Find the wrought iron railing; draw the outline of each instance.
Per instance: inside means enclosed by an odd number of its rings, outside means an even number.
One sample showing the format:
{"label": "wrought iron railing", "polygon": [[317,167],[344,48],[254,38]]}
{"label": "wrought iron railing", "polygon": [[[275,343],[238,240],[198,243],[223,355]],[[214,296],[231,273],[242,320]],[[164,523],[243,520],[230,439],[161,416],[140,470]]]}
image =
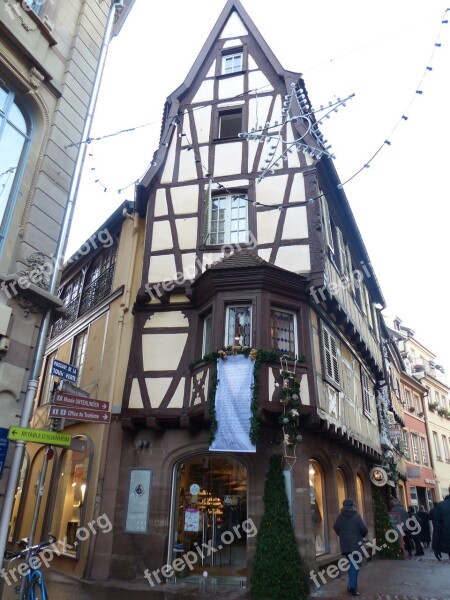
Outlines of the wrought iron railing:
{"label": "wrought iron railing", "polygon": [[82,293],[75,298],[70,303],[65,306],[65,315],[56,321],[53,326],[51,336],[53,338],[64,330],[78,318],[102,302],[111,292],[115,265],[112,265],[97,278],[83,289]]}

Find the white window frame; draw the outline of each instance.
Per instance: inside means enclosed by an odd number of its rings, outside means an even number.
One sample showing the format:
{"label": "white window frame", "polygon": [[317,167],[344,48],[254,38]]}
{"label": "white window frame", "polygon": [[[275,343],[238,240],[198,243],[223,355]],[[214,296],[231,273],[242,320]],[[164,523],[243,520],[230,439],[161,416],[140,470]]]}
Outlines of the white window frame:
{"label": "white window frame", "polygon": [[422,461],[424,465],[428,465],[429,464],[427,448],[426,440],[424,437],[420,436],[419,435],[419,439],[422,456]]}
{"label": "white window frame", "polygon": [[[78,368],[78,386],[80,384],[85,363],[86,354],[88,337],[88,329],[85,329],[82,331],[73,338],[72,350],[71,355],[71,364]],[[80,345],[78,345],[78,340],[82,341]],[[79,353],[78,348],[82,348]]]}
{"label": "white window frame", "polygon": [[363,412],[367,417],[371,417],[372,413],[371,399],[370,382],[370,378],[365,368],[361,365],[361,386],[362,392]]}
{"label": "white window frame", "polygon": [[339,345],[338,338],[332,334],[330,330],[326,326],[322,324],[322,341],[323,349],[324,371],[325,379],[340,387],[341,383],[339,351]]}
{"label": "white window frame", "polygon": [[442,439],[444,454],[444,458],[447,463],[449,463],[450,461],[449,447],[448,446],[447,438],[446,436],[442,434]]}
{"label": "white window frame", "polygon": [[418,500],[417,487],[415,486],[409,486],[410,495],[411,501],[411,505],[416,506],[418,505]]}
{"label": "white window frame", "polygon": [[[249,243],[248,202],[246,194],[225,194],[212,196],[208,212],[208,224],[205,244],[209,245],[219,245],[230,244]],[[215,201],[224,201],[225,218],[223,219],[224,225],[224,232],[216,231],[212,233],[212,228],[213,222],[217,223],[217,231],[222,220],[218,219],[213,221],[213,214],[217,209],[213,206]],[[233,231],[231,228],[233,220],[233,210],[245,209],[245,229],[239,229],[239,223],[237,230]],[[238,207],[233,207],[233,201],[240,200]],[[220,233],[223,233],[223,242],[219,238]],[[238,215],[237,221],[243,220]]]}
{"label": "white window frame", "polygon": [[[229,75],[234,73],[238,73],[243,71],[244,61],[244,55],[242,50],[230,53],[226,53],[222,55],[222,64],[221,73],[224,75]],[[231,63],[228,67],[227,63]]]}
{"label": "white window frame", "polygon": [[224,335],[225,342],[225,346],[232,345],[230,346],[239,345],[234,339],[229,341],[228,335],[229,325],[230,309],[237,308],[246,308],[249,310],[250,320],[250,339],[248,343],[241,344],[251,346],[252,344],[252,305],[249,303],[243,302],[239,303],[231,304],[226,306],[225,331],[225,337]]}
{"label": "white window frame", "polygon": [[[277,311],[284,314],[293,316],[294,345],[294,356],[298,356],[298,341],[297,322],[297,318],[296,314],[292,311],[286,310],[277,306],[271,306],[270,313],[270,327],[272,332],[272,311]],[[273,350],[279,350],[279,348],[275,348],[271,342],[271,346]],[[272,339],[272,334],[271,335],[271,341]]]}
{"label": "white window frame", "polygon": [[441,460],[441,453],[440,449],[439,440],[437,432],[433,431],[432,433],[435,450],[436,458],[439,460]]}
{"label": "white window frame", "polygon": [[[203,324],[202,347],[202,356],[212,351],[212,348],[207,347],[208,343],[211,344],[212,328],[212,313],[210,313],[203,318]],[[208,333],[210,340],[207,339]]]}
{"label": "white window frame", "polygon": [[411,436],[412,457],[415,463],[420,464],[419,450],[418,445],[418,438],[417,434],[411,433],[410,438]]}
{"label": "white window frame", "polygon": [[410,451],[409,434],[407,430],[403,429],[402,428],[402,433],[403,451],[406,459],[409,460],[410,458]]}

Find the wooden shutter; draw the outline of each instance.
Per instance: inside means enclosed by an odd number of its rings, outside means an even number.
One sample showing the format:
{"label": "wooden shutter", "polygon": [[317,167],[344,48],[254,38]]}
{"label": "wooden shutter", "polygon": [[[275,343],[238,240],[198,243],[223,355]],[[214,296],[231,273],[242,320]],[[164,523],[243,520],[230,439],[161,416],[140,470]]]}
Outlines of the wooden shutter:
{"label": "wooden shutter", "polygon": [[334,253],[334,243],[332,233],[331,223],[329,213],[328,204],[324,196],[321,196],[322,209],[324,229],[325,240],[327,245],[330,250]]}
{"label": "wooden shutter", "polygon": [[369,416],[371,415],[370,390],[369,383],[369,379],[368,375],[363,367],[361,367],[361,375],[362,389],[363,409],[365,414]]}
{"label": "wooden shutter", "polygon": [[324,351],[325,367],[327,377],[339,385],[340,383],[338,352],[337,343],[336,338],[323,326],[322,331]]}
{"label": "wooden shutter", "polygon": [[348,276],[348,268],[346,259],[344,239],[341,230],[336,226],[337,242],[337,247],[338,245],[337,251],[340,271],[343,276]]}

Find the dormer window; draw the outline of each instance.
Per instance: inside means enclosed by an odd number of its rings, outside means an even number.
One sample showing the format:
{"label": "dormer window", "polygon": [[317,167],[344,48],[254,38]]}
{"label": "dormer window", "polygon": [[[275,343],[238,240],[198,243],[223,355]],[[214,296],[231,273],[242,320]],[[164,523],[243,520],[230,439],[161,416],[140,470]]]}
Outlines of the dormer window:
{"label": "dormer window", "polygon": [[235,50],[222,54],[222,74],[226,75],[242,71],[243,69],[243,54],[242,50]]}

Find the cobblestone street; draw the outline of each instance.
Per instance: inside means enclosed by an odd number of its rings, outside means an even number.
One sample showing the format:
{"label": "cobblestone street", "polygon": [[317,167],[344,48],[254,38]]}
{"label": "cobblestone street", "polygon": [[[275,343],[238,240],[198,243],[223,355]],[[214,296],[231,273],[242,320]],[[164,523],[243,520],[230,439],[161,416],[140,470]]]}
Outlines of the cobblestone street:
{"label": "cobblestone street", "polygon": [[[374,560],[362,567],[358,586],[361,600],[450,600],[450,561],[446,559],[439,563],[429,550],[424,557],[401,561],[383,560]],[[202,587],[194,583],[182,583],[167,585],[160,589],[152,588],[146,583],[127,583],[116,581],[101,585],[88,582],[81,582],[55,572],[50,571],[46,577],[48,592],[50,600],[58,599],[69,600],[124,600],[132,594],[134,600],[146,599],[153,600],[197,599],[234,600],[250,598],[248,590],[239,587],[207,585]],[[346,589],[346,575],[317,588],[313,585],[311,591],[311,599],[330,600],[348,600],[350,596]],[[4,591],[2,600],[14,599],[10,589]]]}

